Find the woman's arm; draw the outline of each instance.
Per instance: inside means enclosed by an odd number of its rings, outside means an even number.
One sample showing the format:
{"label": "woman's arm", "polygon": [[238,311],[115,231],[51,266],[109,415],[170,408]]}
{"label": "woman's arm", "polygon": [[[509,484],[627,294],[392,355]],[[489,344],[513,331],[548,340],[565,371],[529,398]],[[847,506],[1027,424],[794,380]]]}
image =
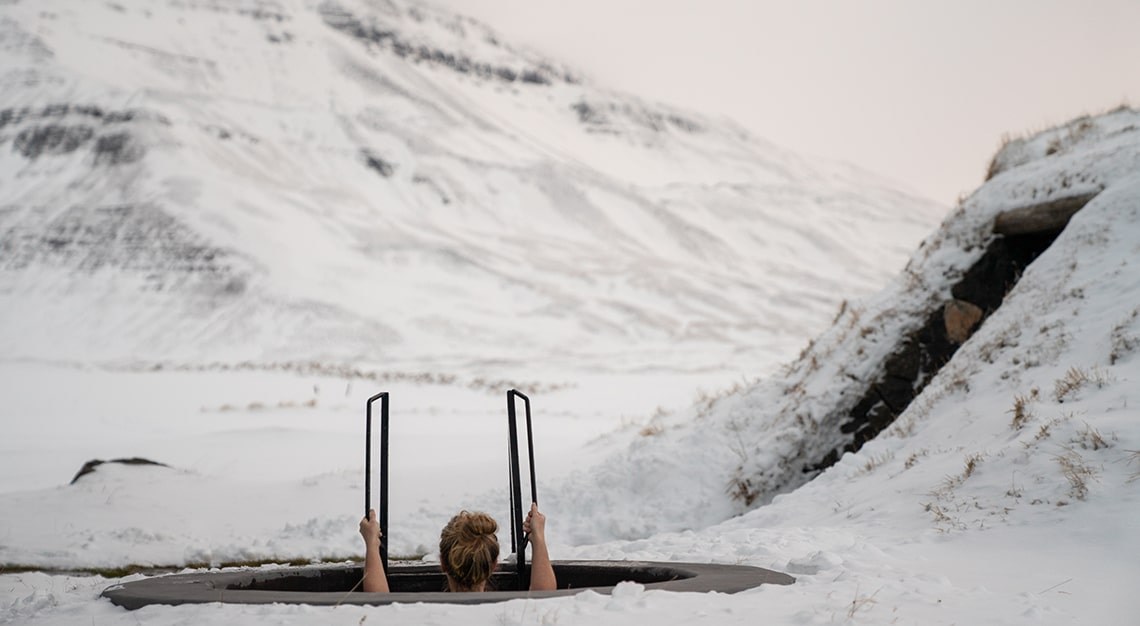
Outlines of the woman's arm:
{"label": "woman's arm", "polygon": [[524,531],[529,533],[529,540],[532,547],[532,557],[530,591],[557,590],[557,581],[550,560],[545,539],[545,516],[537,510],[537,503],[533,503],[523,527]]}
{"label": "woman's arm", "polygon": [[363,585],[363,592],[389,592],[389,586],[380,556],[380,547],[382,538],[375,510],[370,509],[367,517],[360,522],[360,532],[364,539],[366,549]]}

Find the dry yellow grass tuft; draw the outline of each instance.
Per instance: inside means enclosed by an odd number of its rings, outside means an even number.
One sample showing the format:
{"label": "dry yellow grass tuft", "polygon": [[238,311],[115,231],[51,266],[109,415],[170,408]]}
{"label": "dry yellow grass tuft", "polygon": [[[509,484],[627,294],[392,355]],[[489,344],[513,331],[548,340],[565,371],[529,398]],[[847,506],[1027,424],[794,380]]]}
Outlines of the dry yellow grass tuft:
{"label": "dry yellow grass tuft", "polygon": [[1011,422],[1011,426],[1013,430],[1021,430],[1033,416],[1032,410],[1029,408],[1029,404],[1036,396],[1036,390],[1035,388],[1030,396],[1020,394],[1015,396],[1013,408],[1008,412],[1013,414]]}
{"label": "dry yellow grass tuft", "polygon": [[[1084,449],[1098,450],[1110,448],[1113,445],[1099,431],[1086,422],[1085,427],[1077,432],[1075,437],[1071,441]],[[1109,439],[1116,439],[1115,435],[1110,435]]]}
{"label": "dry yellow grass tuft", "polygon": [[1068,399],[1073,399],[1081,389],[1091,384],[1102,387],[1108,382],[1107,377],[1102,372],[1095,368],[1090,372],[1074,366],[1070,368],[1062,378],[1055,381],[1053,396],[1054,400],[1060,403]]}
{"label": "dry yellow grass tuft", "polygon": [[[1135,463],[1140,467],[1140,450],[1128,450],[1130,456],[1128,459],[1128,464],[1131,465]],[[1127,482],[1130,483],[1140,479],[1140,469],[1136,469],[1138,470],[1131,474]]]}
{"label": "dry yellow grass tuft", "polygon": [[1058,463],[1061,467],[1062,474],[1068,481],[1070,485],[1070,495],[1079,500],[1086,500],[1088,493],[1088,483],[1096,478],[1096,470],[1091,466],[1075,451],[1070,450],[1064,454],[1056,457]]}
{"label": "dry yellow grass tuft", "polygon": [[660,424],[653,424],[643,428],[639,431],[640,435],[645,437],[649,437],[658,435],[664,432],[664,427]]}

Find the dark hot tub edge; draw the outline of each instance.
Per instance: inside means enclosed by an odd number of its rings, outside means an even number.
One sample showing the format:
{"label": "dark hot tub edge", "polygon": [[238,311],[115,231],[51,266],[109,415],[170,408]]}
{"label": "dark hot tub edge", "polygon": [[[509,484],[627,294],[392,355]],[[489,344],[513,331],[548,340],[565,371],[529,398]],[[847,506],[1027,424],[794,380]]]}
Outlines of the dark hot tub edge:
{"label": "dark hot tub edge", "polygon": [[480,593],[449,593],[443,590],[443,577],[436,565],[395,565],[388,574],[392,593],[367,593],[353,589],[363,570],[359,564],[325,565],[199,572],[151,577],[108,587],[102,595],[117,605],[131,610],[152,604],[169,605],[209,603],[262,604],[278,603],[318,605],[379,605],[399,603],[483,604],[522,598],[554,598],[574,595],[586,590],[608,595],[619,581],[628,580],[642,584],[648,589],[688,592],[711,592],[734,593],[766,584],[789,585],[796,579],[786,574],[752,566],[667,562],[604,561],[554,561],[554,568],[562,588],[551,591],[532,592],[509,589],[516,578],[502,565],[492,581],[499,590]]}

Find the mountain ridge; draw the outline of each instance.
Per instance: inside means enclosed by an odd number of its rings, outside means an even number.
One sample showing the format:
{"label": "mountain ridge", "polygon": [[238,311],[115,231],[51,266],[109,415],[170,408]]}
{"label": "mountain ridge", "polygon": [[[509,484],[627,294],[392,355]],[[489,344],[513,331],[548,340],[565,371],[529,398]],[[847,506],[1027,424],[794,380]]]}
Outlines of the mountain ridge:
{"label": "mountain ridge", "polygon": [[[569,69],[508,46],[481,24],[414,3],[313,2],[159,3],[140,0],[109,5],[10,4],[0,32],[0,45],[17,52],[0,66],[0,82],[23,85],[0,98],[0,246],[15,253],[0,278],[7,310],[0,348],[13,357],[91,360],[324,360],[433,368],[478,361],[502,361],[507,370],[560,355],[586,368],[605,367],[612,354],[634,350],[675,367],[709,367],[746,345],[757,368],[773,362],[824,321],[847,288],[869,289],[883,279],[933,220],[935,207],[840,165],[817,164],[753,138],[737,126],[592,87]],[[793,303],[801,314],[789,315],[767,302]],[[141,284],[137,299],[125,285]]]}

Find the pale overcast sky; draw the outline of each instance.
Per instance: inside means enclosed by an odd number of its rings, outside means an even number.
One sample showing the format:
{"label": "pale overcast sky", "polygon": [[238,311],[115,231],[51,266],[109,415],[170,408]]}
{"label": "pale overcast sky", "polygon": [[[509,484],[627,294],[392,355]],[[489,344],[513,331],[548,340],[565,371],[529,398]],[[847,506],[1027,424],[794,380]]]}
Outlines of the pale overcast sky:
{"label": "pale overcast sky", "polygon": [[930,0],[433,0],[438,4],[483,21],[511,40],[579,68],[593,83],[688,108],[733,118],[762,137],[802,153],[847,160],[909,186],[912,190],[947,205],[982,182],[986,167],[1003,134],[1029,131],[1128,102],[1140,107],[1140,0]]}

